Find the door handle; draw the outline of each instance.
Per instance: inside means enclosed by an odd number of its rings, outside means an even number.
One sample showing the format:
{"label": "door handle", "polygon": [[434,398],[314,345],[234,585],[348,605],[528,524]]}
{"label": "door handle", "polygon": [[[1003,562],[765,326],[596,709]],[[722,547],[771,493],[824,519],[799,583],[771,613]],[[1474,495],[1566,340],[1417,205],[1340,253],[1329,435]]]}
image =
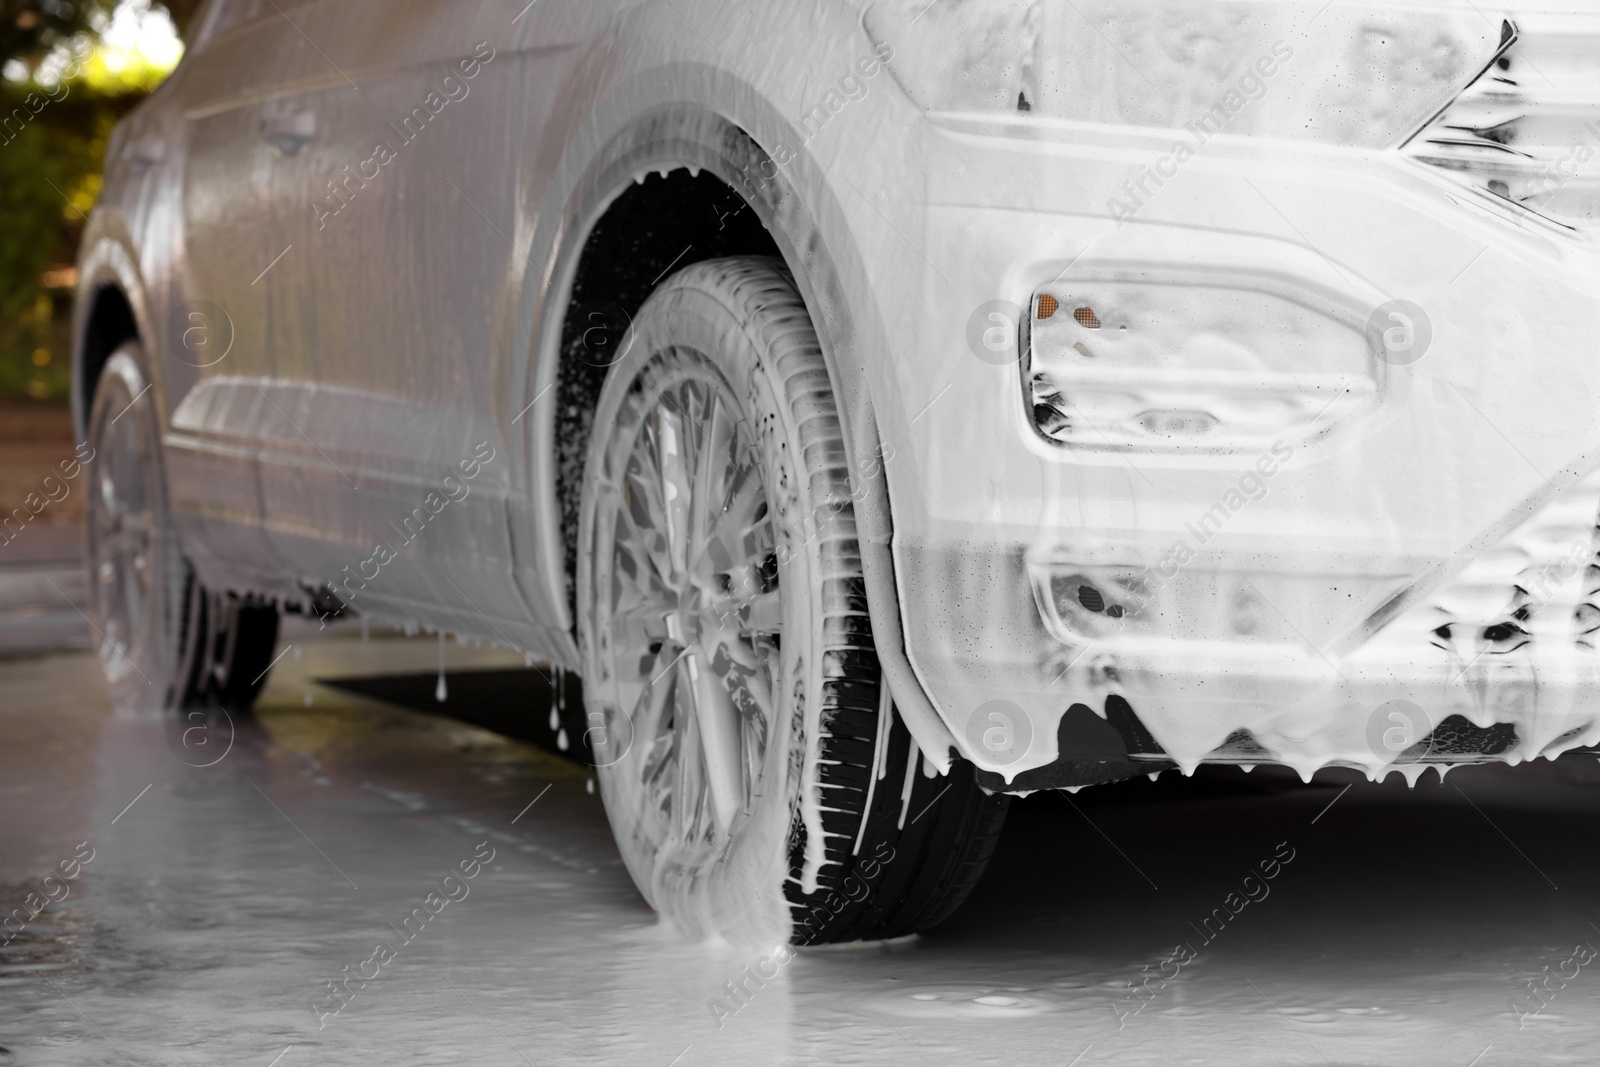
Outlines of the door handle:
{"label": "door handle", "polygon": [[275,146],[282,155],[294,156],[303,144],[316,138],[316,113],[308,109],[269,116],[263,123],[264,139]]}
{"label": "door handle", "polygon": [[123,153],[123,158],[136,167],[143,169],[158,164],[164,160],[166,146],[165,141],[160,135],[147,135],[130,142]]}

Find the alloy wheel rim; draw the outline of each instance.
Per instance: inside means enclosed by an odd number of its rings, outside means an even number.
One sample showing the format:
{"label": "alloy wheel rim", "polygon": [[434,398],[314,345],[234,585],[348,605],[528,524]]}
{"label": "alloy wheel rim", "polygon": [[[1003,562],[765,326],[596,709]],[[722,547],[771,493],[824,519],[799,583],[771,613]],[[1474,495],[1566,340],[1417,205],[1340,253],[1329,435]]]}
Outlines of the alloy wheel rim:
{"label": "alloy wheel rim", "polygon": [[93,592],[99,644],[98,651],[109,679],[116,681],[132,670],[143,629],[143,619],[153,596],[156,522],[147,465],[145,438],[138,413],[130,407],[103,430],[88,503]]}
{"label": "alloy wheel rim", "polygon": [[650,389],[633,388],[619,424],[632,430],[614,451],[610,479],[601,487],[595,558],[596,637],[609,691],[633,721],[633,750],[622,766],[640,789],[641,814],[663,835],[686,845],[719,847],[731,838],[756,799],[775,717],[773,687],[778,676],[782,607],[774,538],[760,450],[732,392],[714,367],[693,358]]}

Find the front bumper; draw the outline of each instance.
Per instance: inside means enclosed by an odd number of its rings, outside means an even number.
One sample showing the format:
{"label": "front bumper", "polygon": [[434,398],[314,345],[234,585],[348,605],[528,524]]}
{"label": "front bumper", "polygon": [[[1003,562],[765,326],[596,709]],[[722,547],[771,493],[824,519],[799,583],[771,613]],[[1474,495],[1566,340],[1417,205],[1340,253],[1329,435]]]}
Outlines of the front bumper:
{"label": "front bumper", "polygon": [[[1600,742],[1600,690],[1592,632],[1600,619],[1599,427],[1597,423],[1600,256],[1592,239],[1470,197],[1397,153],[1217,139],[1129,220],[1115,221],[1104,207],[1128,176],[1170,149],[1170,137],[1147,132],[1031,127],[967,118],[925,124],[923,264],[915,280],[877,293],[893,349],[875,385],[895,522],[895,558],[910,661],[957,742],[993,785],[1016,789],[1098,780],[1141,766],[1276,761],[1308,774],[1331,763],[1378,771],[1489,757],[1515,761]],[[1050,442],[1033,425],[1018,366],[970,344],[974,315],[989,315],[996,300],[1026,309],[1038,286],[1103,263],[1139,264],[1153,275],[1240,271],[1337,295],[1350,307],[1374,309],[1401,298],[1423,309],[1432,327],[1429,348],[1416,362],[1379,368],[1372,394],[1262,448],[1142,448],[1121,438]],[[1241,482],[1268,455],[1273,474]]]}

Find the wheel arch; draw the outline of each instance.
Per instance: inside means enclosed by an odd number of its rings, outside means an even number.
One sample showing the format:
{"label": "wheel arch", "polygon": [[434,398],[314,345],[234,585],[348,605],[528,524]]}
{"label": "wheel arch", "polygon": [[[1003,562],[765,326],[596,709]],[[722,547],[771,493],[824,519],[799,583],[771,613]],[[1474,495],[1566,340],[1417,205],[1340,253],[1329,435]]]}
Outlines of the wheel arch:
{"label": "wheel arch", "polygon": [[[857,496],[856,513],[871,616],[886,679],[908,725],[931,762],[947,771],[956,742],[914,674],[905,650],[891,545],[892,517],[883,463],[858,463],[858,458],[881,453],[866,362],[870,352],[888,351],[887,332],[872,301],[850,299],[850,280],[868,277],[845,216],[817,159],[784,148],[794,129],[766,99],[725,71],[697,66],[649,71],[607,94],[567,143],[539,214],[529,264],[542,264],[526,274],[523,306],[538,309],[522,327],[518,351],[534,353],[502,416],[506,418],[534,403],[525,436],[537,528],[531,547],[548,598],[572,634],[567,522],[561,486],[571,482],[571,456],[587,449],[587,427],[561,426],[560,411],[584,396],[572,361],[581,354],[582,309],[597,289],[620,277],[615,263],[607,263],[606,234],[650,192],[652,172],[664,174],[658,192],[671,198],[674,171],[705,189],[705,174],[724,191],[735,215],[750,211],[787,267],[816,325],[837,401]],[[724,252],[714,240],[665,268],[752,249],[737,246]],[[563,477],[556,434],[565,429],[568,474]],[[646,242],[651,266],[665,256],[660,242]],[[627,113],[620,100],[657,101]],[[729,220],[706,212],[704,230]],[[536,404],[546,390],[557,393],[555,404]],[[636,262],[626,270],[642,275]]]}
{"label": "wheel arch", "polygon": [[[155,336],[149,317],[145,289],[123,240],[98,235],[79,260],[79,278],[74,307],[71,402],[75,431],[80,440],[86,436],[88,418],[100,372],[116,348],[127,340],[138,340],[146,345],[146,368],[165,429],[165,399],[160,362],[152,346]],[[98,234],[107,229],[118,230],[103,213],[96,213],[92,232]]]}

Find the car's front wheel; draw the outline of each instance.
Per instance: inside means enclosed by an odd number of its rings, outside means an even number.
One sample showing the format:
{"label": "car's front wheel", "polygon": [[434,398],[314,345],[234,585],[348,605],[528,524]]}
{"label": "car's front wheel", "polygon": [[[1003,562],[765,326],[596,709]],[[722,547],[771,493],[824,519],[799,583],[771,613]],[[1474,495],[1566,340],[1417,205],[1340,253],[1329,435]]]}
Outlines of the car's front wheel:
{"label": "car's front wheel", "polygon": [[625,752],[613,736],[613,759],[599,770],[604,802],[623,856],[642,893],[663,916],[691,935],[812,943],[901,936],[934,926],[952,913],[980,875],[1003,822],[1006,799],[983,794],[961,761],[944,778],[933,773],[896,713],[881,678],[868,617],[838,413],[817,336],[793,283],[774,260],[732,258],[696,264],[675,274],[645,303],[602,392],[593,428],[580,513],[577,586],[585,692],[590,710],[632,733]]}

